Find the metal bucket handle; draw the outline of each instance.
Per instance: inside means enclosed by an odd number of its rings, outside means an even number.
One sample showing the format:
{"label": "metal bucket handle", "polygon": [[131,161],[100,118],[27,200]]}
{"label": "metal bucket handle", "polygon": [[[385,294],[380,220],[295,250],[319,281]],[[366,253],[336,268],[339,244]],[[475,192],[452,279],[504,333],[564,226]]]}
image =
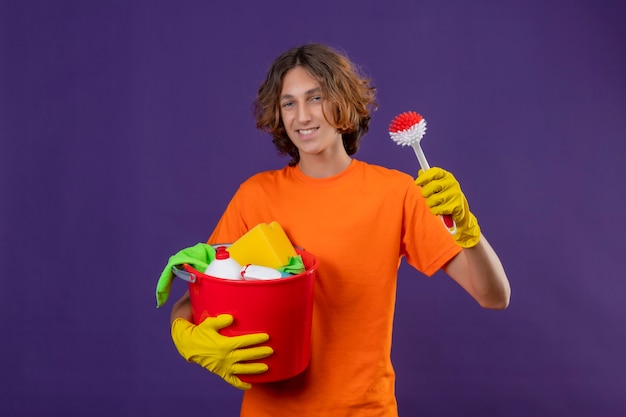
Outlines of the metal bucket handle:
{"label": "metal bucket handle", "polygon": [[190,283],[194,283],[198,280],[197,279],[196,275],[183,269],[180,269],[175,266],[172,267],[172,272],[173,272],[175,276],[181,279]]}

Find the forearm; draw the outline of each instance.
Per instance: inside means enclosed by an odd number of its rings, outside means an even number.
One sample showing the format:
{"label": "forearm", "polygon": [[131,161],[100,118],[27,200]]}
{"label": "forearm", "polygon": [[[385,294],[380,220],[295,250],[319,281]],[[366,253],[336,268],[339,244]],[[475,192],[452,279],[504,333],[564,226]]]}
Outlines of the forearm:
{"label": "forearm", "polygon": [[499,258],[485,237],[481,234],[480,240],[476,246],[465,249],[444,268],[445,272],[449,275],[458,283],[484,308],[503,309],[508,306],[510,298],[510,287],[508,279]]}
{"label": "forearm", "polygon": [[192,320],[192,311],[191,304],[188,291],[173,305],[171,312],[170,319],[170,324],[177,318],[183,318],[191,322]]}

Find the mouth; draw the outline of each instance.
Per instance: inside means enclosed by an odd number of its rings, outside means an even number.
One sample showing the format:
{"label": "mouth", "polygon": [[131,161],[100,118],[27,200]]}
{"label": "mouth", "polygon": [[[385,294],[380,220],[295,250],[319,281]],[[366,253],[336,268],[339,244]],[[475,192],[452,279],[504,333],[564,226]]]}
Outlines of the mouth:
{"label": "mouth", "polygon": [[313,133],[319,129],[320,128],[310,128],[308,129],[298,129],[297,131],[300,135],[305,136],[309,135]]}

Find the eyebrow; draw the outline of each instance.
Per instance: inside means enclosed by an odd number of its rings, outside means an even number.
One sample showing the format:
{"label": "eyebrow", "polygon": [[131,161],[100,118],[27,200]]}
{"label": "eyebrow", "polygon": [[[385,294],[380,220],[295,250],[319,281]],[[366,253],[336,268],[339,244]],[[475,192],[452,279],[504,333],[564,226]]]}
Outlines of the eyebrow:
{"label": "eyebrow", "polygon": [[[309,90],[304,93],[305,97],[307,95],[311,95],[316,93],[320,93],[321,91],[321,87],[316,87],[314,88]],[[294,98],[294,96],[290,94],[285,94],[280,96],[280,100],[289,99],[290,99]]]}

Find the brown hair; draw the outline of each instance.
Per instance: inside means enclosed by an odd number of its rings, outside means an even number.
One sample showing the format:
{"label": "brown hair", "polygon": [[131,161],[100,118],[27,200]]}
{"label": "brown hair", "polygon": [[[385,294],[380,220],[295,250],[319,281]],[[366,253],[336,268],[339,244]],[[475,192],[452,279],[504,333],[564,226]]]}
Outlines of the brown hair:
{"label": "brown hair", "polygon": [[260,87],[254,105],[254,114],[258,128],[273,135],[273,142],[281,155],[287,154],[291,156],[290,166],[296,165],[299,160],[299,152],[287,135],[280,116],[279,96],[281,91],[283,78],[288,71],[298,66],[303,67],[319,82],[324,99],[329,101],[332,112],[332,120],[326,120],[332,125],[336,126],[342,137],[345,150],[350,156],[357,152],[361,138],[369,129],[370,111],[376,109],[375,88],[370,84],[370,80],[362,75],[357,67],[344,55],[325,45],[312,43],[290,49],[275,60],[269,69],[266,79]]}

